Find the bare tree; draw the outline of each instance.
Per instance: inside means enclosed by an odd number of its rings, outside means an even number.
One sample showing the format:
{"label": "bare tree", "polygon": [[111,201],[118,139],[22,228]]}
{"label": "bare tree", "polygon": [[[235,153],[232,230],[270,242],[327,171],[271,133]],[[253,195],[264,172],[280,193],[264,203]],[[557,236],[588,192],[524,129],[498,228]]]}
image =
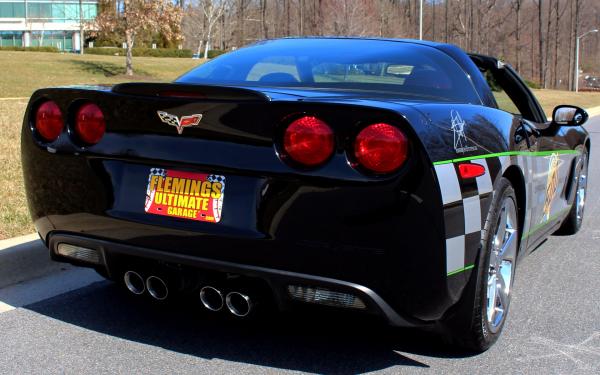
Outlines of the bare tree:
{"label": "bare tree", "polygon": [[123,0],[123,7],[115,12],[110,11],[100,14],[95,20],[96,28],[101,32],[112,32],[117,31],[125,36],[126,46],[126,75],[133,75],[133,51],[136,35],[144,30],[148,30],[156,32],[161,31],[167,38],[174,39],[181,39],[181,33],[180,25],[182,16],[181,9],[168,0]]}

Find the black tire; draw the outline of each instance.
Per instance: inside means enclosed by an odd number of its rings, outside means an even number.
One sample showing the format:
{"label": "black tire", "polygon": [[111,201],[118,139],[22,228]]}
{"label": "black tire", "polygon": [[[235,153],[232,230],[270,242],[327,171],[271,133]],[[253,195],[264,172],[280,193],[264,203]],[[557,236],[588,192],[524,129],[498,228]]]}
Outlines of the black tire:
{"label": "black tire", "polygon": [[[493,249],[493,241],[500,223],[499,219],[506,199],[513,200],[515,211],[517,208],[517,201],[515,193],[509,180],[502,177],[494,189],[492,202],[486,220],[482,234],[481,246],[476,265],[466,286],[461,299],[442,323],[442,329],[447,341],[464,349],[476,352],[483,352],[493,345],[501,334],[509,308],[506,308],[501,321],[498,325],[492,327],[487,318],[488,309],[487,305],[488,299],[488,278],[491,271],[490,259]],[[515,268],[520,230],[518,228],[518,211],[516,211],[516,221],[515,230],[510,231],[516,235],[511,241],[515,241],[514,258],[508,291],[510,291],[514,280]]]}
{"label": "black tire", "polygon": [[[557,235],[572,235],[577,233],[580,229],[582,225],[585,205],[585,201],[587,194],[588,158],[588,153],[587,149],[584,149],[581,155],[576,171],[576,183],[572,205],[570,210],[565,220],[560,227],[554,234]],[[582,205],[578,206],[581,198]],[[584,191],[580,192],[580,187]]]}

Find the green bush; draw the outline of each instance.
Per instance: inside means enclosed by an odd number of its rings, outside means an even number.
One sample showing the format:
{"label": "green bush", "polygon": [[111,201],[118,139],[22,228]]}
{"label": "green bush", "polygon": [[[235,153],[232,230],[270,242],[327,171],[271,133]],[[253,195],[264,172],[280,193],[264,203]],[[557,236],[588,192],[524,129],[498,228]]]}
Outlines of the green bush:
{"label": "green bush", "polygon": [[208,51],[208,58],[211,59],[223,54],[227,52],[228,51],[223,50],[215,49]]}
{"label": "green bush", "polygon": [[0,47],[0,51],[22,51],[41,52],[55,52],[55,53],[60,51],[58,48],[50,46],[44,46],[40,47]]}
{"label": "green bush", "polygon": [[540,89],[541,87],[541,85],[535,82],[524,79],[524,81],[529,88],[536,89]]}
{"label": "green bush", "polygon": [[[155,49],[147,48],[133,48],[133,56],[135,57],[139,56],[150,57],[169,57],[192,58],[192,51],[187,49],[167,49],[159,48]],[[111,47],[105,48],[93,47],[95,48],[87,48],[84,52],[89,54],[104,55],[116,55],[123,56],[126,54],[126,50],[122,48]]]}

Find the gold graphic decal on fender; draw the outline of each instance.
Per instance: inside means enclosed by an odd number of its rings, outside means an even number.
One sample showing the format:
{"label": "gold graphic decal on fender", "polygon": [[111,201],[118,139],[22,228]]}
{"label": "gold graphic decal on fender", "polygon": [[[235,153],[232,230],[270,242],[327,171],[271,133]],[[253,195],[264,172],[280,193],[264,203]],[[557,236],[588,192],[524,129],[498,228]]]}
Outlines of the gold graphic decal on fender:
{"label": "gold graphic decal on fender", "polygon": [[548,221],[551,213],[551,206],[557,190],[559,180],[558,171],[561,161],[558,153],[554,153],[548,157],[549,161],[549,170],[548,174],[545,199],[543,209],[543,221]]}
{"label": "gold graphic decal on fender", "polygon": [[223,205],[225,184],[225,177],[220,175],[187,172],[157,168],[151,168],[148,178],[146,197],[144,208],[145,212],[151,214],[181,218],[198,221],[215,222],[221,221],[221,213]]}

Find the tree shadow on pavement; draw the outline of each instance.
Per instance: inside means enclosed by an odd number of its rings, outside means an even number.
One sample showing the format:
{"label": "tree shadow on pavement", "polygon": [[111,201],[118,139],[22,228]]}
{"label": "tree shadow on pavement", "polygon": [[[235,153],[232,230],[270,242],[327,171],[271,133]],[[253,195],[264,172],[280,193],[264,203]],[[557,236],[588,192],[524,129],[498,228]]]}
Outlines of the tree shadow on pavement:
{"label": "tree shadow on pavement", "polygon": [[464,353],[458,352],[439,343],[439,339],[423,332],[393,329],[377,321],[355,316],[320,314],[266,314],[252,320],[239,320],[220,313],[211,313],[202,309],[194,299],[178,300],[167,303],[157,303],[146,298],[137,298],[112,283],[103,282],[25,307],[32,311],[74,325],[108,335],[206,359],[218,358],[224,360],[282,369],[321,373],[352,374],[380,370],[396,366],[428,368],[427,364],[410,358],[397,351],[428,356],[450,358],[464,357]]}

